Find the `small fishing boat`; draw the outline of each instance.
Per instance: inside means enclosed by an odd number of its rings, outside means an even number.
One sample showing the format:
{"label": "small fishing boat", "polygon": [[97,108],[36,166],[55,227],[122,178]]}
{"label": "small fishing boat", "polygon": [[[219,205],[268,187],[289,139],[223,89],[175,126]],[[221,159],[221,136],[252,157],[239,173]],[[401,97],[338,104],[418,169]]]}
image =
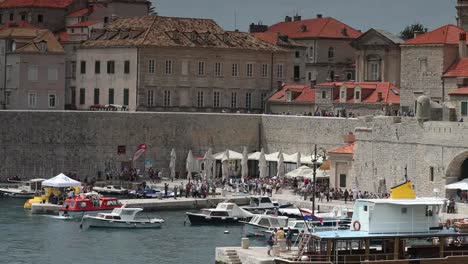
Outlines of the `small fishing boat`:
{"label": "small fishing boat", "polygon": [[212,209],[202,209],[200,213],[195,213],[187,212],[186,214],[192,224],[237,224],[241,221],[249,221],[253,216],[253,214],[241,208],[233,203],[219,203],[216,208]]}
{"label": "small fishing boat", "polygon": [[81,222],[80,227],[97,228],[161,228],[162,223],[164,223],[163,219],[154,218],[150,219],[137,219],[136,215],[144,209],[140,208],[127,208],[123,207],[121,208],[115,208],[112,212],[108,213],[100,213],[96,216],[84,215]]}
{"label": "small fishing boat", "polygon": [[264,214],[258,214],[253,216],[249,222],[240,221],[245,224],[245,228],[244,232],[246,236],[264,236],[272,231],[276,228],[278,229],[282,227],[287,229],[288,225],[288,217]]}
{"label": "small fishing boat", "polygon": [[82,217],[84,213],[93,213],[108,212],[114,209],[122,207],[122,205],[117,198],[105,197],[94,192],[77,195],[75,198],[66,199],[62,205],[59,210],[59,216],[72,217]]}
{"label": "small fishing boat", "polygon": [[31,198],[35,196],[36,192],[41,191],[41,182],[45,181],[47,179],[43,179],[40,178],[36,179],[32,179],[28,181],[12,181],[10,180],[11,183],[15,183],[19,185],[16,187],[14,187],[0,188],[0,194],[4,196],[18,198]]}

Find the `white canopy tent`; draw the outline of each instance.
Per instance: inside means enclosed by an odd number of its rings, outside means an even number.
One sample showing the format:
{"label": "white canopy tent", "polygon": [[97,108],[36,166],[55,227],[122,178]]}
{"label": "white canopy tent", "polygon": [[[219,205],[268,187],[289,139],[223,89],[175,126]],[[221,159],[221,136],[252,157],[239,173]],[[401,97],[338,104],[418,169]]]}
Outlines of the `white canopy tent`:
{"label": "white canopy tent", "polygon": [[204,160],[205,164],[204,165],[204,175],[206,179],[211,179],[213,176],[213,159],[212,150],[210,147],[206,153],[205,152]]}
{"label": "white canopy tent", "polygon": [[174,147],[171,151],[170,156],[170,162],[169,166],[170,170],[170,178],[173,179],[174,179],[176,175],[175,176],[176,159],[176,153]]}
{"label": "white canopy tent", "polygon": [[50,187],[63,188],[72,187],[81,186],[81,182],[74,180],[70,178],[62,173],[60,173],[60,174],[50,179],[46,180],[42,182],[42,186],[46,187]]}
{"label": "white canopy tent", "polygon": [[242,169],[241,175],[243,180],[247,178],[248,176],[248,154],[247,149],[245,146],[243,149],[242,157],[243,155],[241,163]]}
{"label": "white canopy tent", "polygon": [[262,149],[260,153],[259,164],[259,177],[261,178],[265,178],[267,173],[267,162],[265,158],[265,155],[263,149]]}
{"label": "white canopy tent", "polygon": [[187,178],[189,180],[193,179],[192,178],[192,174],[194,165],[194,158],[192,152],[192,150],[189,150],[189,152],[187,156],[186,162]]}
{"label": "white canopy tent", "polygon": [[468,178],[466,178],[461,181],[446,185],[445,188],[448,189],[453,189],[468,190]]}
{"label": "white canopy tent", "polygon": [[[286,174],[286,177],[292,178],[299,177],[305,177],[303,178],[313,179],[313,169],[307,166],[301,166],[301,167]],[[328,173],[326,171],[319,169],[317,169],[316,172],[316,179],[321,178],[325,178],[329,177]]]}
{"label": "white canopy tent", "polygon": [[[289,154],[283,153],[283,158],[285,163],[298,163],[298,159],[300,158],[301,164],[312,164],[312,156],[310,155],[303,155],[300,153]],[[278,160],[279,152],[275,152],[270,154],[265,154],[266,161],[273,162],[278,162]],[[249,153],[248,158],[250,160],[259,160],[260,156],[260,152]],[[323,157],[319,156],[317,160],[319,164],[323,162]]]}
{"label": "white canopy tent", "polygon": [[213,155],[213,158],[216,160],[226,160],[227,157],[227,160],[242,160],[242,153],[237,152],[230,150],[225,150],[227,151],[220,152]]}

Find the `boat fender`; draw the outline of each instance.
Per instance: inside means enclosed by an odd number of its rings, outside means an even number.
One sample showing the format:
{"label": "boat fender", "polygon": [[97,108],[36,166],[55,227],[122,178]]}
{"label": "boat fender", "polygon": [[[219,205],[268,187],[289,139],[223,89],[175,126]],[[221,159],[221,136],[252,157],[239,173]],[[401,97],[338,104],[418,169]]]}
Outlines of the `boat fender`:
{"label": "boat fender", "polygon": [[236,217],[234,217],[234,220],[238,220],[238,218]]}
{"label": "boat fender", "polygon": [[224,233],[225,234],[229,234],[229,230],[225,230]]}
{"label": "boat fender", "polygon": [[220,218],[223,220],[224,220],[227,218],[225,217]]}
{"label": "boat fender", "polygon": [[360,222],[356,220],[356,221],[353,222],[353,227],[354,231],[360,231],[361,227],[361,223]]}

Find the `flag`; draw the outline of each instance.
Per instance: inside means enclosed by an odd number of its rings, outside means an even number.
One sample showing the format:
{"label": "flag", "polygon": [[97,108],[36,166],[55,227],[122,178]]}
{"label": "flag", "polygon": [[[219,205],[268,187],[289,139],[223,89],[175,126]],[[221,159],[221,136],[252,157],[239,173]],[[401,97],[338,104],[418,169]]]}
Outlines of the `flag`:
{"label": "flag", "polygon": [[305,220],[318,221],[322,223],[323,221],[323,219],[318,217],[314,215],[312,215],[312,212],[306,209],[299,209]]}
{"label": "flag", "polygon": [[135,153],[134,152],[133,161],[134,161],[138,159],[147,149],[147,145],[145,144],[140,144],[137,149]]}

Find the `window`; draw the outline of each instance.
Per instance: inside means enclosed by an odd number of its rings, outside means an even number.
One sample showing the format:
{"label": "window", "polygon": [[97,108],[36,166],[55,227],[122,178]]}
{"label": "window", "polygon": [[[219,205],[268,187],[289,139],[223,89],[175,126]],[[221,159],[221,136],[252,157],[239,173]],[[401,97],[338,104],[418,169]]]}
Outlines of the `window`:
{"label": "window", "polygon": [[11,104],[11,91],[5,91],[5,104],[6,106],[10,106]]}
{"label": "window", "polygon": [[114,90],[113,88],[109,88],[108,93],[108,104],[114,104]]}
{"label": "window", "polygon": [[26,19],[26,14],[21,14],[21,21],[25,21]]}
{"label": "window", "polygon": [[356,91],[355,94],[355,100],[361,100],[360,95],[360,91]]}
{"label": "window", "polygon": [[36,107],[37,101],[37,94],[35,93],[29,93],[28,96],[28,106],[34,108]]}
{"label": "window", "polygon": [[340,99],[346,100],[346,91],[344,90],[343,89],[340,93]]}
{"label": "window", "polygon": [[294,67],[294,80],[296,80],[296,81],[300,79],[300,66],[296,65]]}
{"label": "window", "polygon": [[432,205],[430,206],[426,206],[426,210],[425,215],[427,217],[431,217],[433,216],[434,208]]}
{"label": "window", "polygon": [[248,65],[247,63],[247,77],[253,77],[253,64],[249,63]]}
{"label": "window", "polygon": [[313,60],[314,56],[315,58],[314,53],[314,47],[312,46],[311,45],[308,49],[308,54],[309,58]]}
{"label": "window", "polygon": [[154,106],[154,90],[147,90],[147,105],[150,106]]}
{"label": "window", "polygon": [[0,14],[0,24],[4,23],[3,22],[3,16],[4,15]]}
{"label": "window", "polygon": [[43,23],[44,21],[42,13],[41,15],[40,13],[37,17],[38,24],[39,23]]}
{"label": "window", "polygon": [[130,62],[131,61],[128,60],[124,61],[124,74],[130,74]]}
{"label": "window", "polygon": [[80,64],[80,73],[82,74],[86,74],[86,61],[81,61]]}
{"label": "window", "polygon": [[308,81],[312,81],[312,72],[308,72],[307,74],[308,78],[307,76]]}
{"label": "window", "polygon": [[268,76],[268,64],[262,64],[262,78],[267,78]]}
{"label": "window", "polygon": [[8,65],[7,63],[6,68],[6,80],[9,81],[11,80],[12,76],[12,65]]}
{"label": "window", "polygon": [[213,94],[213,107],[218,108],[216,107],[220,107],[220,92],[218,91],[214,91]]}
{"label": "window", "polygon": [[198,64],[198,76],[204,76],[205,74],[205,62],[203,61],[199,61]]}
{"label": "window", "polygon": [[98,105],[100,102],[99,103],[100,99],[99,101],[100,97],[100,93],[99,88],[95,88],[94,91],[94,105]]}
{"label": "window", "polygon": [[109,21],[109,17],[104,17],[104,22],[106,25]]}
{"label": "window", "polygon": [[467,116],[468,114],[468,102],[461,102],[461,115],[463,116]]}
{"label": "window", "polygon": [[233,64],[232,65],[232,76],[234,77],[238,77],[239,75],[239,64],[235,63]]}
{"label": "window", "polygon": [[247,91],[245,100],[245,106],[247,109],[251,109],[252,107],[252,95],[249,91],[248,93]]}
{"label": "window", "polygon": [[115,61],[107,61],[107,73],[110,74],[114,74],[115,72]]}
{"label": "window", "polygon": [[327,92],[326,91],[322,91],[322,96],[321,97],[322,99],[326,99],[327,97]]}
{"label": "window", "polygon": [[129,104],[129,90],[130,89],[126,88],[124,90],[123,98],[124,96],[123,101],[123,105],[128,106]]}
{"label": "window", "polygon": [[54,93],[50,93],[48,96],[48,107],[51,108],[55,108],[56,106],[56,94]]}
{"label": "window", "polygon": [[334,48],[333,47],[329,47],[328,52],[328,57],[329,59],[333,59],[334,57]]}
{"label": "window", "polygon": [[215,76],[222,76],[222,64],[220,62],[216,62],[215,65]]}
{"label": "window", "polygon": [[379,62],[377,61],[373,61],[369,62],[369,74],[368,79],[371,81],[378,81],[380,76],[379,75]]}
{"label": "window", "polygon": [[165,74],[168,75],[172,75],[173,69],[173,64],[172,60],[166,60],[165,63]]}
{"label": "window", "polygon": [[71,75],[74,80],[76,77],[76,72],[77,68],[76,65],[76,61],[71,61],[71,65],[70,63],[71,67],[70,66],[71,70]]}
{"label": "window", "polygon": [[14,13],[10,13],[10,21],[13,21],[14,19]]}
{"label": "window", "polygon": [[155,72],[155,60],[149,60],[148,63],[148,73],[154,74]]}
{"label": "window", "polygon": [[171,92],[169,90],[165,90],[164,92],[164,96],[163,100],[164,98],[163,104],[166,108],[167,107],[171,106]]}
{"label": "window", "polygon": [[197,107],[203,107],[204,105],[204,92],[202,91],[198,91],[197,96]]}
{"label": "window", "polygon": [[101,72],[101,62],[99,61],[95,61],[95,74],[100,74]]}
{"label": "window", "polygon": [[231,95],[231,108],[237,108],[237,94],[236,92],[232,92]]}
{"label": "window", "polygon": [[189,66],[188,61],[184,60],[183,62],[182,60],[182,67],[181,71],[182,75],[188,75]]}
{"label": "window", "polygon": [[435,167],[431,166],[429,168],[429,181],[433,182],[434,180],[434,168]]}
{"label": "window", "polygon": [[85,88],[81,88],[80,91],[80,96],[79,101],[80,105],[84,105],[85,103]]}
{"label": "window", "polygon": [[401,210],[402,215],[403,214],[407,214],[407,207],[402,207]]}
{"label": "window", "polygon": [[48,42],[42,41],[38,43],[38,48],[40,52],[47,52],[47,43]]}
{"label": "window", "polygon": [[363,211],[366,212],[368,211],[368,206],[366,205],[363,206]]}
{"label": "window", "polygon": [[265,104],[266,96],[268,94],[264,93],[261,93],[261,109],[264,109],[265,108]]}
{"label": "window", "polygon": [[48,70],[48,80],[51,81],[57,81],[58,79],[58,69],[54,67],[49,67]]}
{"label": "window", "polygon": [[29,66],[28,71],[28,80],[31,81],[37,81],[38,79],[38,66]]}
{"label": "window", "polygon": [[300,51],[295,51],[295,58],[300,58]]}
{"label": "window", "polygon": [[419,64],[420,72],[423,73],[427,72],[427,58],[420,58],[419,60]]}
{"label": "window", "polygon": [[346,174],[340,174],[340,184],[339,182],[340,188],[346,188]]}
{"label": "window", "polygon": [[283,64],[277,64],[277,68],[276,75],[277,79],[282,79],[283,77]]}
{"label": "window", "polygon": [[72,105],[76,105],[76,91],[75,87],[71,87],[70,89],[71,91],[71,103]]}

